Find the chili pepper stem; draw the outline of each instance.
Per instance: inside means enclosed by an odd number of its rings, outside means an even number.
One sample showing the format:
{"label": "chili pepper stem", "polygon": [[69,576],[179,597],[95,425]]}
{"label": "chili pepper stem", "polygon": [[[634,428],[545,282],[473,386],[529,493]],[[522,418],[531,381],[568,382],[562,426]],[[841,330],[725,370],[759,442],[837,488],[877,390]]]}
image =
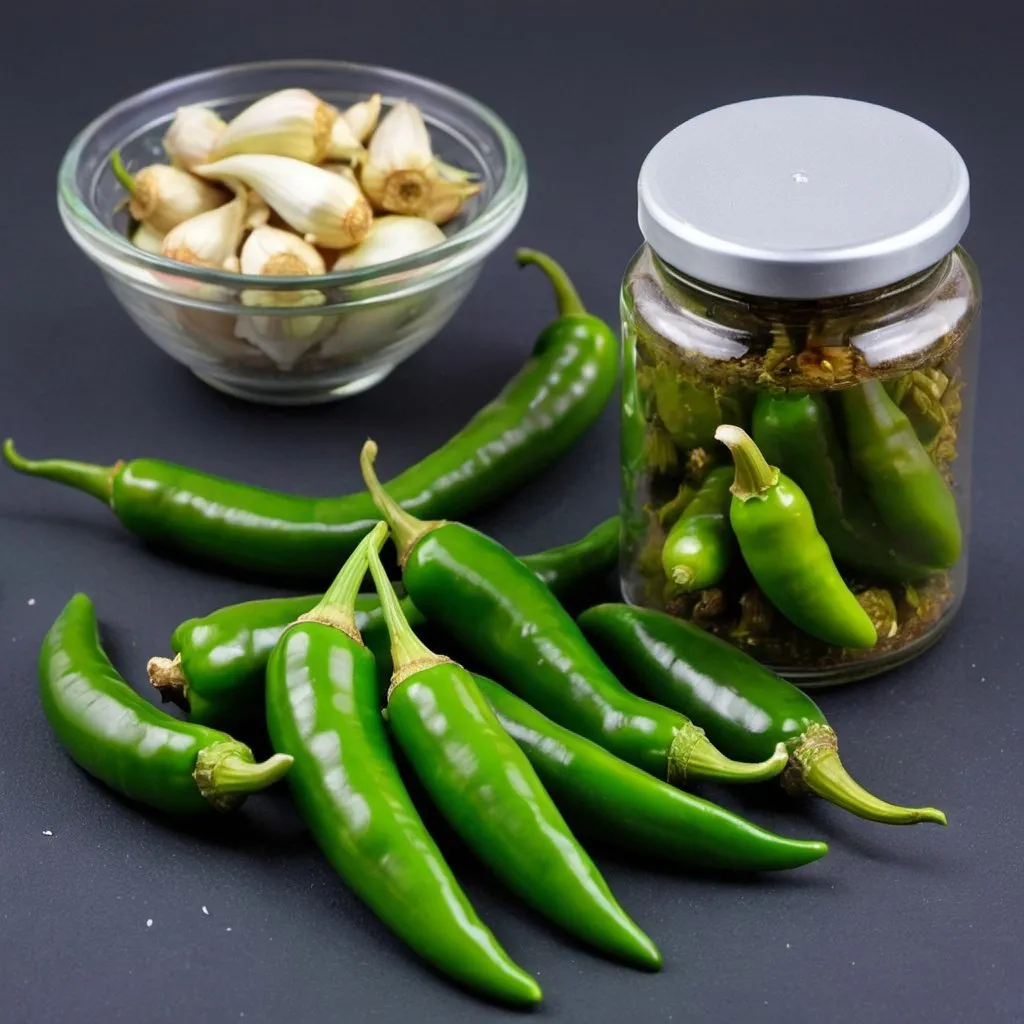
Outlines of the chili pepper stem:
{"label": "chili pepper stem", "polygon": [[809,791],[864,819],[887,824],[902,825],[930,822],[947,825],[946,814],[935,808],[913,808],[897,806],[884,801],[865,790],[849,775],[838,755],[836,733],[828,726],[811,724],[790,752],[790,765],[783,780],[786,787],[792,791]]}
{"label": "chili pepper stem", "polygon": [[369,551],[378,552],[386,540],[389,532],[387,523],[381,522],[357,545],[355,550],[345,563],[319,603],[308,612],[298,617],[299,622],[317,622],[338,629],[360,644],[362,640],[356,624],[356,599],[368,567]]}
{"label": "chili pepper stem", "polygon": [[395,689],[407,676],[438,664],[450,663],[451,659],[433,653],[414,633],[405,616],[393,587],[375,549],[371,547],[369,551],[369,568],[375,584],[390,637],[393,669],[392,679],[387,695],[388,701]]}
{"label": "chili pepper stem", "polygon": [[117,463],[112,466],[104,466],[68,460],[28,460],[17,451],[11,438],[7,438],[3,444],[3,457],[9,466],[19,472],[48,479],[71,486],[95,497],[110,506],[112,498],[113,479],[123,463]]}
{"label": "chili pepper stem", "polygon": [[161,657],[151,657],[147,664],[147,674],[150,682],[159,692],[162,703],[171,702],[189,712],[188,691],[188,680],[181,663],[181,657],[179,653],[172,659]]}
{"label": "chili pepper stem", "polygon": [[290,769],[293,759],[291,755],[275,754],[262,763],[255,763],[248,747],[236,741],[226,741],[211,745],[200,751],[193,774],[196,784],[203,796],[219,809],[228,809],[241,801],[246,795],[269,787],[282,778]]}
{"label": "chili pepper stem", "polygon": [[763,498],[766,492],[779,483],[779,469],[769,465],[751,437],[742,429],[733,425],[723,424],[716,429],[715,438],[729,448],[735,464],[735,477],[731,490],[732,494],[744,502],[754,498]]}
{"label": "chili pepper stem", "polygon": [[779,743],[771,757],[764,761],[755,763],[738,762],[727,757],[708,740],[703,729],[690,721],[676,732],[668,754],[668,781],[673,785],[682,786],[696,778],[713,779],[733,783],[758,782],[779,775],[789,762],[789,755],[784,744]]}
{"label": "chili pepper stem", "polygon": [[[399,562],[403,565],[408,553],[423,536],[442,525],[444,521],[425,521],[417,518],[406,511],[384,490],[374,470],[374,463],[379,448],[372,439],[368,439],[363,446],[360,456],[360,466],[365,484],[377,507],[391,529],[392,536],[399,556]],[[370,563],[372,569],[373,559]]]}
{"label": "chili pepper stem", "polygon": [[117,180],[126,190],[130,195],[134,194],[135,188],[135,180],[123,163],[119,150],[114,150],[111,155],[110,160],[112,172]]}
{"label": "chili pepper stem", "polygon": [[546,275],[554,288],[559,316],[585,315],[587,311],[568,275],[558,263],[544,253],[528,248],[521,248],[516,251],[516,259],[520,266],[532,264],[538,266]]}

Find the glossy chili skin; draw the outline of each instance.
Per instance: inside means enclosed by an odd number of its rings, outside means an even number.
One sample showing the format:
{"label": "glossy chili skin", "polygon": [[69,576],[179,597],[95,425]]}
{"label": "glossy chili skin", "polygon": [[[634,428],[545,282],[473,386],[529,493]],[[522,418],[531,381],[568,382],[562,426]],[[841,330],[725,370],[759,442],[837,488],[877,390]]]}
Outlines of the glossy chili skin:
{"label": "glossy chili skin", "polygon": [[536,1003],[541,998],[538,984],[513,963],[474,910],[417,813],[396,768],[381,713],[374,658],[360,642],[330,625],[304,621],[289,628],[276,646],[267,667],[266,704],[267,721],[274,749],[295,757],[290,782],[293,797],[314,838],[339,875],[393,932],[428,962],[466,986],[491,997],[518,1004]]}
{"label": "glossy chili skin", "polygon": [[217,766],[229,758],[253,767],[253,755],[247,746],[216,730],[170,717],[137,694],[116,671],[100,646],[93,604],[85,594],[77,594],[69,601],[44,638],[39,658],[39,688],[45,716],[62,745],[84,770],[128,798],[167,812],[186,814],[233,808],[245,795],[235,787],[202,790]]}
{"label": "glossy chili skin", "polygon": [[[76,486],[104,500],[127,528],[154,544],[217,564],[250,570],[289,580],[327,579],[378,519],[372,499],[364,492],[329,498],[314,498],[269,491],[158,460],[139,459],[107,468],[57,460],[34,462],[21,458],[8,440],[3,454],[13,468]],[[615,387],[618,370],[618,337],[603,321],[586,313],[560,267],[541,254],[522,249],[519,262],[536,264],[551,278],[562,314],[541,333],[529,360],[503,391],[446,444],[390,481],[390,492],[405,507],[423,516],[459,516],[514,490],[564,453],[600,414]]]}
{"label": "glossy chili skin", "polygon": [[[211,724],[235,724],[246,719],[253,706],[259,706],[267,660],[284,630],[320,600],[320,595],[256,600],[222,608],[202,617],[186,620],[175,629],[170,642],[179,667],[169,679],[159,674],[169,668],[164,659],[156,659],[150,675],[170,700],[184,697],[193,720]],[[577,541],[521,559],[560,599],[569,602],[599,593],[604,576],[614,569],[618,556],[618,517],[609,518]],[[390,664],[387,630],[376,594],[361,594],[356,603],[356,623],[363,640],[381,663]],[[426,621],[408,598],[401,603],[409,623],[416,628]]]}
{"label": "glossy chili skin", "polygon": [[571,826],[604,842],[677,866],[718,870],[761,871],[792,869],[819,859],[829,850],[824,842],[796,840],[775,835],[716,805],[678,789],[625,762],[589,740],[563,728],[491,680],[477,675],[474,679],[507,733],[518,743]]}
{"label": "glossy chili skin", "polygon": [[888,579],[913,581],[928,574],[928,569],[901,556],[889,541],[888,533],[866,495],[840,442],[830,407],[824,395],[816,393],[796,393],[774,394],[763,392],[758,396],[753,415],[753,438],[769,463],[776,466],[799,485],[811,504],[816,525],[836,560],[850,569]]}
{"label": "glossy chili skin", "polygon": [[505,732],[468,672],[451,662],[435,659],[435,663],[394,682],[387,707],[389,728],[426,790],[451,826],[500,879],[532,907],[586,943],[627,962],[650,970],[661,966],[659,950],[618,905],[593,862],[574,837],[522,751]]}
{"label": "glossy chili skin", "polygon": [[817,528],[810,502],[796,483],[768,464],[748,434],[734,427],[720,427],[719,436],[730,447],[737,467],[730,510],[730,521],[744,559],[761,590],[780,613],[805,632],[828,644],[854,648],[871,648],[877,641],[876,629],[838,571],[827,544]]}
{"label": "glossy chili skin", "polygon": [[721,467],[711,471],[669,532],[662,549],[662,564],[668,581],[683,592],[697,591],[717,585],[725,574],[734,542],[729,521],[730,489],[734,473],[731,467]]}
{"label": "glossy chili skin", "polygon": [[840,392],[839,399],[851,461],[856,472],[890,533],[895,547],[903,556],[934,571],[948,569],[958,561],[962,545],[962,533],[954,497],[941,474],[922,444],[911,422],[890,397],[881,381],[873,380]]}

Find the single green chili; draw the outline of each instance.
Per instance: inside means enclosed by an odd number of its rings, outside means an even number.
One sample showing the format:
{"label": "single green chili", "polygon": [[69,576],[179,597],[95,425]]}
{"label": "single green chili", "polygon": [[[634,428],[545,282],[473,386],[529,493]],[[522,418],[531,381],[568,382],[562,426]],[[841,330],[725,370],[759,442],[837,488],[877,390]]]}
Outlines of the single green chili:
{"label": "single green chili", "polygon": [[657,611],[620,604],[603,604],[583,612],[577,621],[600,652],[638,692],[687,714],[704,727],[714,743],[734,757],[757,758],[772,750],[777,743],[785,743],[791,760],[781,782],[790,792],[812,792],[865,819],[891,824],[910,824],[928,821],[946,824],[945,814],[933,808],[909,808],[892,805],[868,793],[850,777],[838,756],[836,735],[818,706],[799,688],[772,673],[733,646],[691,624]]}
{"label": "single green chili", "polygon": [[[268,491],[157,460],[141,459],[106,467],[62,460],[31,461],[21,457],[8,439],[2,452],[13,469],[73,486],[104,501],[126,527],[151,543],[200,556],[211,563],[255,570],[288,579],[320,579],[348,555],[377,519],[373,500],[364,492],[330,498],[313,498]],[[512,491],[564,453],[599,415],[615,387],[618,366],[617,337],[605,323],[586,312],[565,272],[546,255],[525,249],[518,252],[519,263],[537,265],[550,279],[558,299],[559,317],[540,334],[530,359],[493,402],[485,406],[456,437],[391,481],[392,494],[408,509],[430,516],[464,514]]]}
{"label": "single green chili", "polygon": [[646,969],[659,969],[662,959],[655,945],[621,908],[585,850],[577,843],[522,751],[503,729],[469,673],[449,659],[434,654],[416,637],[404,618],[398,599],[375,552],[370,550],[370,567],[389,629],[394,670],[387,700],[387,718],[390,730],[435,804],[457,833],[505,884],[535,909],[567,931],[604,952]]}
{"label": "single green chili", "polygon": [[816,860],[828,853],[827,843],[786,838],[770,833],[714,804],[680,790],[623,761],[596,744],[555,723],[493,681],[474,674],[478,686],[502,725],[523,750],[549,793],[572,826],[603,841],[677,866],[742,871],[764,871],[796,868]]}
{"label": "single green chili", "polygon": [[[172,634],[173,659],[158,657],[149,660],[148,669],[151,683],[159,689],[164,700],[171,700],[188,710],[192,719],[208,724],[235,724],[246,721],[261,698],[267,660],[284,630],[320,600],[319,594],[298,597],[265,599],[228,606],[203,617],[186,620]],[[618,555],[618,516],[604,521],[578,541],[525,557],[523,561],[562,601],[572,602],[586,592],[600,592],[601,579],[614,569]],[[357,628],[380,664],[387,661],[389,648],[387,630],[376,594],[360,594],[356,602]],[[404,599],[403,611],[414,628],[426,621],[409,599]]]}
{"label": "single green chili", "polygon": [[377,446],[368,440],[361,456],[364,479],[392,529],[400,557],[406,591],[423,613],[532,704],[560,724],[583,734],[629,762],[675,784],[701,777],[738,782],[759,780],[778,773],[786,762],[783,748],[758,765],[730,761],[712,746],[699,728],[677,713],[631,695],[598,659],[573,621],[550,592],[516,557],[495,541],[459,523],[423,522],[398,506],[378,482],[372,468]]}
{"label": "single green chili", "polygon": [[951,567],[960,556],[962,537],[955,498],[922,444],[910,421],[890,397],[879,380],[871,380],[840,392],[839,399],[851,461],[900,552],[916,562],[937,571]]}
{"label": "single green chili", "polygon": [[241,803],[247,794],[269,787],[287,772],[293,759],[283,754],[255,764],[251,749],[224,733],[170,717],[135,692],[115,670],[100,645],[92,602],[85,594],[77,594],[69,601],[44,638],[39,658],[39,685],[44,713],[58,738],[78,765],[113,789],[134,800],[165,811],[183,813],[230,809]]}
{"label": "single green chili", "polygon": [[731,467],[722,467],[710,472],[667,536],[662,551],[662,563],[667,579],[683,592],[691,592],[714,586],[721,581],[727,568],[733,540],[729,519],[730,489],[734,474]]}
{"label": "single green chili", "polygon": [[750,437],[739,427],[722,425],[715,436],[731,450],[736,468],[729,519],[746,563],[763,593],[785,617],[809,634],[826,643],[855,648],[873,648],[878,639],[873,624],[840,575],[824,539],[817,530],[811,506],[799,486],[768,463]]}
{"label": "single green chili", "polygon": [[273,652],[267,668],[266,717],[274,749],[295,758],[290,784],[296,803],[315,840],[340,876],[389,928],[428,962],[464,985],[492,997],[518,1004],[539,1003],[542,991],[535,980],[514,964],[475,912],[421,820],[398,774],[379,709],[377,675],[373,657],[360,641],[355,608],[356,594],[367,569],[368,553],[383,544],[388,532],[383,523],[359,544],[319,604],[287,629]]}
{"label": "single green chili", "polygon": [[813,510],[815,524],[836,560],[851,569],[887,579],[910,581],[928,575],[929,569],[902,558],[891,544],[877,512],[865,496],[839,440],[830,409],[824,395],[819,393],[772,394],[763,391],[757,399],[753,416],[753,438],[767,461],[776,466],[802,489]]}

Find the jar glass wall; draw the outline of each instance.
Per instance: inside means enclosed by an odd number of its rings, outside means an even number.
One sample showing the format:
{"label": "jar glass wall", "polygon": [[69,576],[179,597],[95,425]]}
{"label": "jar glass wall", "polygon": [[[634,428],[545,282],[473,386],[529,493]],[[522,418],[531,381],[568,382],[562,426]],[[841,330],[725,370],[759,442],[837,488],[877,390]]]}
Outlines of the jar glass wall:
{"label": "jar glass wall", "polygon": [[[959,247],[920,275],[871,292],[813,300],[761,298],[707,286],[676,271],[644,245],[627,268],[622,294],[624,365],[622,441],[622,586],[625,599],[691,620],[801,684],[835,682],[873,674],[913,656],[940,636],[962,600],[966,580],[972,418],[976,380],[980,288],[972,262]],[[868,650],[829,645],[797,627],[764,596],[728,530],[729,494],[719,484],[732,464],[728,450],[713,436],[722,423],[746,429],[768,459],[804,491],[837,568],[876,628],[878,642]],[[665,543],[681,518],[715,513],[720,519],[702,519],[704,529],[726,529],[718,555],[696,552],[690,526],[676,530],[675,549]]]}

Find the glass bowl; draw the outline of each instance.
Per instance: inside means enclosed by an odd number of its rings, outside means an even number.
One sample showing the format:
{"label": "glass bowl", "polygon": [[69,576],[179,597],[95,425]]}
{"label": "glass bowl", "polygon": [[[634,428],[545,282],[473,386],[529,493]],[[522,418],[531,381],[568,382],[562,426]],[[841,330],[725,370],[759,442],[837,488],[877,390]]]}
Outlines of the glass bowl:
{"label": "glass bowl", "polygon": [[[308,404],[353,394],[372,386],[441,330],[473,287],[487,255],[508,236],[521,215],[527,192],[526,162],[516,137],[492,111],[467,95],[430,80],[386,68],[331,61],[297,60],[235,65],[161,83],[118,104],[87,126],[73,141],[59,168],[58,209],[72,238],[100,268],[115,296],[144,334],[210,385],[242,398],[274,404]],[[228,119],[259,97],[286,87],[304,87],[340,108],[380,91],[386,106],[402,98],[417,104],[427,122],[437,156],[476,175],[483,188],[444,229],[447,241],[429,250],[376,266],[309,277],[250,276],[183,264],[137,249],[128,239],[128,215],[123,209],[124,192],[110,169],[110,154],[117,148],[129,169],[166,161],[161,139],[178,106],[207,105]],[[313,308],[294,305],[246,307],[240,295],[247,287],[267,291],[319,290],[326,300]]]}

